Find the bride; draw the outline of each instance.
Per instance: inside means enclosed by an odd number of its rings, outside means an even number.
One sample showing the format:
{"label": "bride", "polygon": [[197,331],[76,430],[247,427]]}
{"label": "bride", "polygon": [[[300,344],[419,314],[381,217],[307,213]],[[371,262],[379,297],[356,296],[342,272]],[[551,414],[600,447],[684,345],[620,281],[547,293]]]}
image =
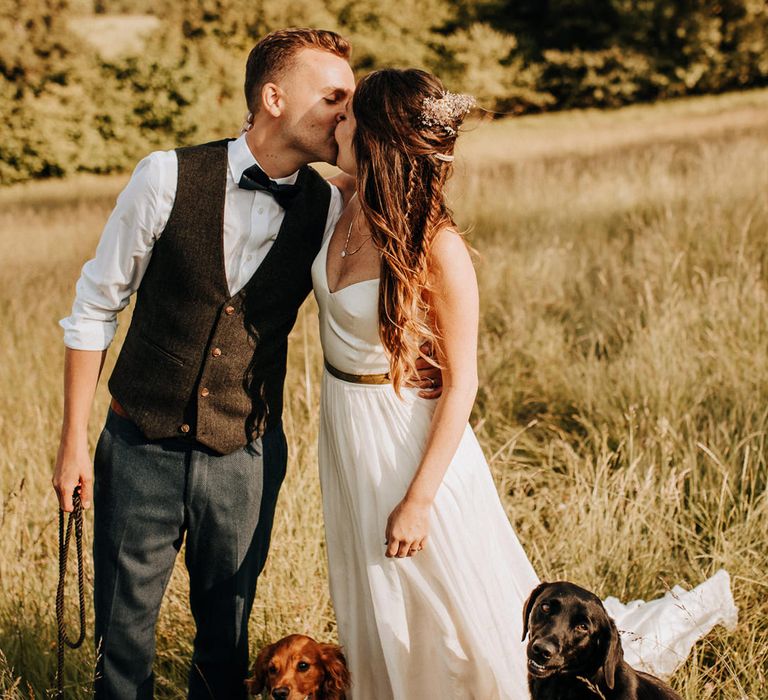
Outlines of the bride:
{"label": "bride", "polygon": [[[473,104],[470,97],[445,92],[438,79],[424,71],[390,69],[373,73],[362,79],[336,131],[339,167],[355,178],[357,190],[316,259],[312,271],[325,364],[322,386],[319,458],[331,591],[341,642],[347,654],[356,700],[435,698],[521,700],[528,699],[525,652],[521,639],[523,602],[539,581],[504,512],[482,452],[468,422],[477,387],[478,288],[469,252],[444,201],[444,185],[452,170],[454,146],[462,120]],[[679,630],[673,623],[668,639],[657,621],[674,622],[679,599],[657,601],[649,616],[646,606],[633,606],[619,626],[633,631],[627,646],[644,639],[645,667],[653,670],[656,657],[669,659],[670,646],[686,651],[703,630],[699,621],[722,603],[733,612],[726,574],[704,591],[701,615],[685,618]],[[439,400],[424,398],[409,383],[423,342],[435,347],[434,360],[442,371],[443,387]],[[615,605],[610,613],[621,616],[625,609]]]}

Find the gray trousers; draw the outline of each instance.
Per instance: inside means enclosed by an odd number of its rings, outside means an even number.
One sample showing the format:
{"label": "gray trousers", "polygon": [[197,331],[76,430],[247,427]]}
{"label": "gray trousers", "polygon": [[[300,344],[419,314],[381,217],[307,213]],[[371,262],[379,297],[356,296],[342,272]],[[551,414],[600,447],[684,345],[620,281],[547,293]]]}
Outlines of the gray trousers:
{"label": "gray trousers", "polygon": [[94,496],[94,592],[97,657],[95,697],[99,699],[140,700],[153,698],[153,663],[155,652],[155,626],[160,605],[182,541],[186,538],[185,560],[190,582],[190,604],[196,627],[189,681],[189,698],[227,700],[247,697],[243,683],[248,671],[248,620],[253,603],[257,578],[266,561],[277,495],[285,474],[287,457],[286,442],[281,428],[272,430],[243,449],[222,457],[194,441],[183,439],[148,441],[132,422],[110,411],[96,450]]}

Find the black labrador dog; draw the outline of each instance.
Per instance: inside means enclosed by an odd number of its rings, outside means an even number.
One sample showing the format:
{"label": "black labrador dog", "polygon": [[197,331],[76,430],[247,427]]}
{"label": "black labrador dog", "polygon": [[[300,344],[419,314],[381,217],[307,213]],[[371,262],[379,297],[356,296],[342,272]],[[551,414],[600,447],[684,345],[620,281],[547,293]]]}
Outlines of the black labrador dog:
{"label": "black labrador dog", "polygon": [[599,598],[587,590],[568,582],[541,583],[534,589],[524,606],[523,619],[523,640],[529,635],[527,650],[528,682],[532,700],[681,700],[680,696],[657,678],[634,670],[624,660],[619,634],[613,621],[608,615]]}

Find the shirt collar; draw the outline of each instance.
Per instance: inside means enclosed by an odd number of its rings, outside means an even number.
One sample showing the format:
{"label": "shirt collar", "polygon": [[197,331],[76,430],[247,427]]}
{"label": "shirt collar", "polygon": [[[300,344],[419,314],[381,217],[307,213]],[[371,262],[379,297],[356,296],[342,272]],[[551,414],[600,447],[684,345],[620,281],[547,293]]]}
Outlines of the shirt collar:
{"label": "shirt collar", "polygon": [[[246,141],[246,134],[242,134],[239,138],[229,143],[228,152],[228,161],[231,174],[235,183],[239,182],[244,170],[255,164],[261,167],[251,151]],[[273,179],[278,184],[295,184],[298,178],[299,170],[285,177]]]}

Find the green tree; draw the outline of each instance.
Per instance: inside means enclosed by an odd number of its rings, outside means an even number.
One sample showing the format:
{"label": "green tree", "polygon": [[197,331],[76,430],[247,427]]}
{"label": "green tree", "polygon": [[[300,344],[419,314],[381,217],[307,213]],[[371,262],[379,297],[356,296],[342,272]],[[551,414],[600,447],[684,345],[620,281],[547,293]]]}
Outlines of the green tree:
{"label": "green tree", "polygon": [[83,76],[87,71],[90,58],[89,51],[77,37],[68,30],[66,22],[68,5],[64,0],[31,0],[22,4],[9,0],[0,0],[0,182],[7,183],[32,177],[60,175],[70,171],[68,165],[76,154],[75,135],[81,124],[81,110],[83,103]]}
{"label": "green tree", "polygon": [[[408,0],[388,4],[375,0],[295,0],[289,4],[259,0],[25,0],[0,0],[0,183],[85,171],[104,172],[129,168],[147,151],[236,133],[245,107],[242,91],[244,62],[253,44],[271,30],[288,26],[315,26],[339,31],[353,41],[353,66],[359,74],[385,66],[420,66],[440,75],[449,89],[474,93],[485,109],[505,113],[547,108],[616,106],[636,101],[768,84],[768,4],[763,0]],[[71,15],[90,11],[152,13],[162,20],[159,30],[147,41],[141,55],[106,59],[67,28]]]}
{"label": "green tree", "polygon": [[405,0],[395,3],[383,3],[378,0],[329,0],[327,7],[338,19],[338,30],[353,42],[353,64],[359,72],[366,72],[382,67],[410,67],[427,68],[434,64],[439,55],[439,48],[444,40],[442,29],[453,16],[451,4],[441,0]]}
{"label": "green tree", "polygon": [[445,38],[443,45],[443,58],[432,66],[437,74],[441,75],[452,89],[474,94],[482,108],[492,111],[524,111],[531,108],[543,108],[555,100],[550,94],[539,89],[538,85],[541,77],[541,65],[527,65],[523,57],[517,50],[517,41],[513,35],[503,33],[484,23],[473,23],[466,29],[458,29]]}

